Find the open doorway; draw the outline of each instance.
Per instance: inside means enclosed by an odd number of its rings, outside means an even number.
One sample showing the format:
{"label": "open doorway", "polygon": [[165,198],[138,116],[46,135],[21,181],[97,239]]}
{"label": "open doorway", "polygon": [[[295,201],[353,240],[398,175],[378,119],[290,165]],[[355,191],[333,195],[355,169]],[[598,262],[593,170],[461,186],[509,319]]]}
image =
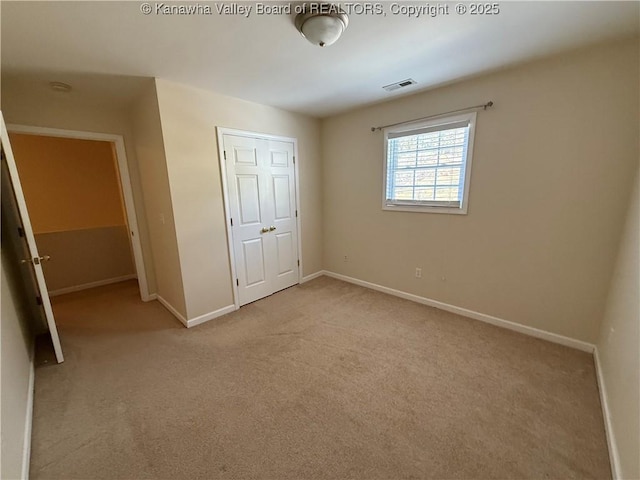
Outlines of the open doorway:
{"label": "open doorway", "polygon": [[138,232],[137,222],[123,141],[121,136],[33,127],[9,126],[9,133],[27,205],[31,215],[34,232],[39,251],[48,261],[42,263],[49,293],[53,296],[137,278],[141,299],[150,300]]}

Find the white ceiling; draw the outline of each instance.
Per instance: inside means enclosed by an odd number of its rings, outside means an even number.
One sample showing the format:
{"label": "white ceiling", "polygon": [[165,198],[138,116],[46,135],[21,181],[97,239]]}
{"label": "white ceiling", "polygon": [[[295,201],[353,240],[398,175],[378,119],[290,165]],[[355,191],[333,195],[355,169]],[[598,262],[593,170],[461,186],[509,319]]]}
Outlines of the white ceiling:
{"label": "white ceiling", "polygon": [[[44,89],[49,80],[67,80],[89,92],[93,88],[127,101],[141,82],[126,80],[137,77],[160,77],[256,102],[321,117],[403,94],[410,93],[584,45],[637,34],[640,29],[640,5],[637,1],[619,2],[500,2],[500,14],[492,16],[457,15],[454,10],[455,3],[449,3],[450,14],[433,17],[410,18],[391,14],[391,2],[382,2],[385,15],[350,15],[350,24],[342,38],[332,46],[321,48],[308,43],[294,28],[293,15],[255,15],[255,9],[249,17],[217,14],[216,8],[221,2],[199,2],[211,7],[214,14],[193,16],[143,15],[140,10],[141,1],[15,2],[3,0],[1,4],[2,78],[30,81]],[[394,93],[385,92],[381,86],[411,77],[419,84]],[[426,2],[396,2],[403,4],[422,4]],[[246,6],[255,2],[235,2]]]}

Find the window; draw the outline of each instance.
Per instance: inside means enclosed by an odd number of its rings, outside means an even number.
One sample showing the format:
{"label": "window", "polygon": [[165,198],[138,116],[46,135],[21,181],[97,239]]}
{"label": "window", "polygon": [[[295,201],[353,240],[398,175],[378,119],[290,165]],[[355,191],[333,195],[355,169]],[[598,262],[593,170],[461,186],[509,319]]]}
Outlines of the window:
{"label": "window", "polygon": [[425,122],[406,124],[385,129],[385,165],[383,206],[385,210],[467,214],[468,196],[476,113],[474,113],[437,118]]}

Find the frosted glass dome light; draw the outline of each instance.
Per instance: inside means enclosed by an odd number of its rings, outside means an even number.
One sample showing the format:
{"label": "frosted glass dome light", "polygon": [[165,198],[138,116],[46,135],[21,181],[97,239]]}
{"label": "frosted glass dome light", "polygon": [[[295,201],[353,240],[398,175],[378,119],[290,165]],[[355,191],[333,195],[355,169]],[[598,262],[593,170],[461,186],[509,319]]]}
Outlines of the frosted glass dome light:
{"label": "frosted glass dome light", "polygon": [[316,8],[298,14],[295,19],[295,23],[296,27],[307,40],[311,43],[322,47],[330,45],[336,42],[340,37],[348,25],[348,15],[335,5],[323,4]]}

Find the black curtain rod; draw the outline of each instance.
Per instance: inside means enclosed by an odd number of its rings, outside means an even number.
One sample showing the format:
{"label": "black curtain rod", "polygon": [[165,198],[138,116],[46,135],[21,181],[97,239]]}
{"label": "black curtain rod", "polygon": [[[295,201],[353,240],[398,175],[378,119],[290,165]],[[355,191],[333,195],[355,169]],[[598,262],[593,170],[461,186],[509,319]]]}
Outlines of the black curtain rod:
{"label": "black curtain rod", "polygon": [[407,121],[399,122],[391,124],[375,127],[371,127],[371,131],[374,132],[377,130],[381,130],[385,128],[414,122],[433,118],[445,115],[464,112],[481,109],[485,110],[490,107],[494,105],[493,101],[486,102],[488,103],[465,108],[442,113],[419,118]]}

